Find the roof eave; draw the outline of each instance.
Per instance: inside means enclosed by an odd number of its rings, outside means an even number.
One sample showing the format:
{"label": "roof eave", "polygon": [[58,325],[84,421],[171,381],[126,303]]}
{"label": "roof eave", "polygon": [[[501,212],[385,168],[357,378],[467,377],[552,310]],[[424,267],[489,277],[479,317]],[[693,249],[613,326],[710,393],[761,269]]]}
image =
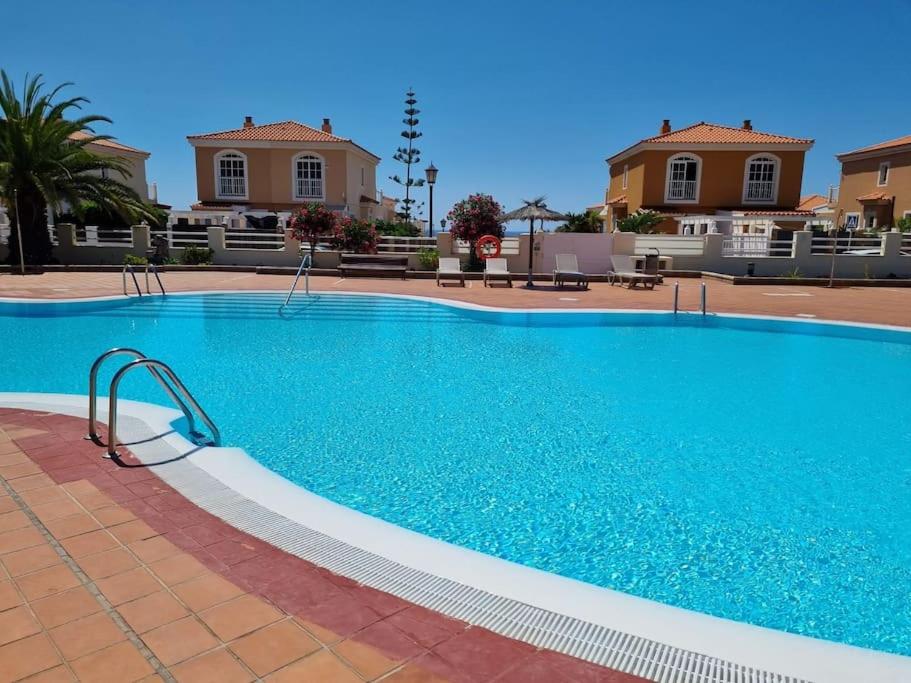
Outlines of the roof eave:
{"label": "roof eave", "polygon": [[836,159],[840,162],[860,160],[903,153],[911,152],[911,143],[871,150],[867,149],[862,149],[836,154]]}
{"label": "roof eave", "polygon": [[729,143],[693,143],[671,142],[640,142],[606,159],[607,163],[611,165],[635,155],[643,151],[660,150],[683,151],[713,150],[726,151],[759,151],[770,150],[793,151],[806,151],[812,148],[815,140],[801,140],[793,142]]}

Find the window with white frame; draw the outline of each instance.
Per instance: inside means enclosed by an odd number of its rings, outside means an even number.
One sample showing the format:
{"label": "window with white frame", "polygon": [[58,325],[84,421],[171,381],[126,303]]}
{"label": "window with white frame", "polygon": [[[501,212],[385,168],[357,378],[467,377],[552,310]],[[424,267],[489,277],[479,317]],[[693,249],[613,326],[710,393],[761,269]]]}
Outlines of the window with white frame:
{"label": "window with white frame", "polygon": [[628,165],[624,165],[623,171],[622,182],[622,189],[628,189],[629,169]]}
{"label": "window with white frame", "polygon": [[865,213],[864,218],[864,227],[870,229],[877,227],[877,217],[875,213]]}
{"label": "window with white frame", "polygon": [[877,186],[881,187],[887,185],[890,166],[890,162],[883,162],[879,164]]}
{"label": "window with white frame", "polygon": [[324,199],[324,166],[322,158],[312,154],[302,154],[295,157],[293,165],[294,181],[294,199]]}
{"label": "window with white frame", "polygon": [[777,157],[770,155],[756,155],[748,159],[745,174],[744,194],[743,198],[745,202],[767,202],[774,203],[777,199],[778,169],[779,163]]}
{"label": "window with white frame", "polygon": [[694,155],[679,155],[669,159],[667,173],[667,181],[665,197],[666,201],[677,201],[696,202],[698,193],[698,184],[700,169],[700,160]]}
{"label": "window with white frame", "polygon": [[361,180],[361,184],[360,182],[362,189],[366,184],[366,171],[364,166],[363,165],[360,169]]}
{"label": "window with white frame", "polygon": [[229,151],[221,153],[215,157],[216,185],[216,193],[219,198],[247,198],[247,164],[246,157],[238,152]]}

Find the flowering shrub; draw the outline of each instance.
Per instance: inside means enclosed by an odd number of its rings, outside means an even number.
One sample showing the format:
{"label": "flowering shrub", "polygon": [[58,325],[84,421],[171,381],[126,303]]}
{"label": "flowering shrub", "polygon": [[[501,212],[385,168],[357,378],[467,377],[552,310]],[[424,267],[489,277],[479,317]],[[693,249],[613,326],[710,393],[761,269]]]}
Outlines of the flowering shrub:
{"label": "flowering shrub", "polygon": [[323,204],[312,202],[303,205],[293,213],[288,223],[293,237],[303,243],[309,243],[312,251],[321,238],[326,236],[333,232],[339,219],[337,215],[328,209]]}
{"label": "flowering shrub", "polygon": [[377,244],[379,236],[373,224],[368,222],[355,219],[349,216],[342,216],[337,219],[332,239],[333,248],[346,252],[373,254],[377,252]]}
{"label": "flowering shrub", "polygon": [[473,194],[453,206],[447,217],[451,225],[450,231],[453,237],[467,241],[473,245],[481,237],[485,235],[493,235],[502,239],[504,227],[500,220],[502,212],[501,206],[490,195],[480,194]]}
{"label": "flowering shrub", "polygon": [[475,246],[479,238],[485,235],[492,235],[498,238],[502,239],[504,231],[503,223],[499,220],[502,213],[502,207],[489,195],[479,193],[470,196],[454,205],[447,216],[451,226],[450,231],[453,238],[467,241],[470,246],[470,264],[475,267],[478,261],[475,251]]}

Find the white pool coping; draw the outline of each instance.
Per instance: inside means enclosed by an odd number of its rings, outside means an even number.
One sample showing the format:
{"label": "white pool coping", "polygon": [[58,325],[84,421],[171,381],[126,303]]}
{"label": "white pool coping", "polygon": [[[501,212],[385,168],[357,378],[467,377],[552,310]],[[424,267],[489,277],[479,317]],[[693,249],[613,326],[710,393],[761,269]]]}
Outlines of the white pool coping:
{"label": "white pool coping", "polygon": [[[682,609],[512,563],[419,534],[332,502],[296,485],[264,467],[240,448],[199,448],[172,432],[159,440],[130,447],[144,463],[160,460],[163,450],[188,455],[185,460],[244,498],[290,521],[375,556],[428,575],[469,587],[506,601],[502,608],[513,613],[506,622],[493,617],[485,626],[515,638],[533,641],[526,633],[531,626],[515,615],[517,607],[530,606],[539,621],[544,612],[565,618],[578,633],[561,638],[559,623],[549,647],[604,664],[578,632],[579,622],[640,639],[659,656],[658,643],[673,649],[674,656],[696,653],[712,659],[718,675],[696,675],[695,681],[742,680],[722,674],[729,662],[763,675],[778,674],[761,680],[792,681],[797,679],[819,681],[911,681],[911,658],[778,631]],[[87,415],[87,397],[60,394],[0,393],[1,406],[54,412],[83,417]],[[123,416],[143,423],[154,435],[170,432],[170,423],[181,414],[177,410],[123,399],[120,404]],[[649,653],[641,652],[626,661],[610,661],[609,666],[662,680],[673,680],[647,665]],[[470,305],[466,307],[501,312],[616,312],[603,309],[495,309]],[[403,295],[390,296],[451,305],[449,300]],[[807,321],[767,316],[730,316],[825,324],[820,320]],[[855,326],[911,332],[909,328],[849,323]],[[58,303],[75,300],[41,300],[30,303]],[[355,292],[354,296],[389,296],[382,294]],[[219,293],[277,293],[243,290]],[[660,669],[675,672],[688,668],[682,666]],[[664,312],[619,310],[624,313]]]}

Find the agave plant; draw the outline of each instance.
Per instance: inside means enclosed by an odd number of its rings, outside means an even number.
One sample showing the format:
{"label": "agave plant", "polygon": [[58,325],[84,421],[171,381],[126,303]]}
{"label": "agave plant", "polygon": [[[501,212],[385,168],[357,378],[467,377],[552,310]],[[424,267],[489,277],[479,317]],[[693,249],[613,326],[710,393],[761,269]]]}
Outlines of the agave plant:
{"label": "agave plant", "polygon": [[10,262],[19,262],[18,226],[21,230],[22,248],[26,264],[42,264],[50,261],[52,246],[47,227],[48,209],[56,214],[66,208],[78,215],[87,202],[107,212],[117,214],[129,221],[155,218],[152,208],[143,202],[139,195],[118,178],[129,178],[130,172],[125,161],[117,157],[97,155],[86,146],[112,136],[95,134],[91,126],[100,122],[111,122],[107,117],[95,115],[68,117],[90,101],[83,97],[56,100],[61,90],[71,84],[65,83],[47,92],[40,75],[26,78],[20,98],[6,73],[0,70],[0,197],[7,208],[12,224],[9,246]]}

